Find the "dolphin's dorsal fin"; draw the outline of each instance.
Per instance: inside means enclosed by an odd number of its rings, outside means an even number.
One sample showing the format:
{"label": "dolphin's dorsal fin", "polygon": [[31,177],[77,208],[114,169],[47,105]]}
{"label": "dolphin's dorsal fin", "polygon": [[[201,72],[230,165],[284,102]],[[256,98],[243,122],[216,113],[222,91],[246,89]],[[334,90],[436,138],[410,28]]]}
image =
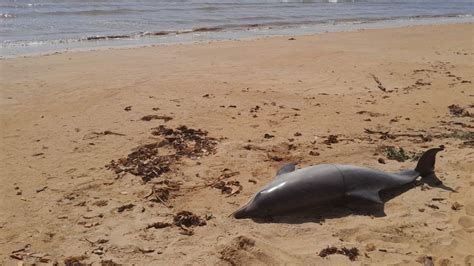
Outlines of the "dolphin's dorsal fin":
{"label": "dolphin's dorsal fin", "polygon": [[296,169],[296,164],[294,163],[288,163],[283,166],[278,170],[276,175],[277,177],[277,178],[281,175],[292,172]]}
{"label": "dolphin's dorsal fin", "polygon": [[376,203],[383,204],[383,202],[381,199],[377,190],[371,190],[367,189],[359,190],[357,189],[346,193],[347,195],[348,196],[363,199],[371,201]]}

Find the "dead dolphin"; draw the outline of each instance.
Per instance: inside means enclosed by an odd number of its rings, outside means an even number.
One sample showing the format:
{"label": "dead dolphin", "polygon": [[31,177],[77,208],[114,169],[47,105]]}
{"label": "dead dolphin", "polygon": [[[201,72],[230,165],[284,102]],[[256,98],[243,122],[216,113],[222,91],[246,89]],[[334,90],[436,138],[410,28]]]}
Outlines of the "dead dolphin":
{"label": "dead dolphin", "polygon": [[275,180],[261,190],[244,206],[233,213],[234,217],[238,219],[245,218],[265,217],[284,214],[291,211],[309,209],[330,204],[348,197],[352,197],[367,200],[378,203],[383,203],[379,195],[380,191],[399,187],[414,181],[420,176],[424,177],[434,174],[435,155],[445,147],[428,149],[420,158],[414,170],[406,170],[396,173],[388,173],[368,168],[350,165],[328,164],[317,165],[296,170],[294,164],[285,165],[278,171]]}

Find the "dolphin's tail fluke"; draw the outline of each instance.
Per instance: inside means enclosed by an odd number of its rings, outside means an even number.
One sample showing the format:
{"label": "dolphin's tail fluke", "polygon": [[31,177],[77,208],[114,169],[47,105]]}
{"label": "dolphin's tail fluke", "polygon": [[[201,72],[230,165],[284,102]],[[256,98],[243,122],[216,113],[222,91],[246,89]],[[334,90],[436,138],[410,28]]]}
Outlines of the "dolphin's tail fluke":
{"label": "dolphin's tail fluke", "polygon": [[434,174],[434,170],[436,155],[438,152],[444,150],[444,146],[442,145],[438,148],[434,148],[430,149],[423,153],[419,160],[415,169],[422,177],[430,176],[430,175]]}

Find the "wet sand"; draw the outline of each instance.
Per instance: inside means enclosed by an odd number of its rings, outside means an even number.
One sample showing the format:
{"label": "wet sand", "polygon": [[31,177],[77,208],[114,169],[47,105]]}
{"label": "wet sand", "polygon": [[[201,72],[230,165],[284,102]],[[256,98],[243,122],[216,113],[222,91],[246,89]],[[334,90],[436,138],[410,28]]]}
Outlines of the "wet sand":
{"label": "wet sand", "polygon": [[[474,54],[473,23],[399,28],[289,37],[69,53],[1,60],[1,107],[0,264],[13,265],[19,262],[64,262],[143,264],[305,264],[338,265],[352,262],[341,250],[357,248],[354,264],[419,264],[433,262],[437,265],[474,263],[472,248],[474,241],[474,105]],[[341,206],[294,216],[260,220],[236,220],[228,216],[275,176],[279,167],[288,162],[298,162],[299,167],[323,163],[349,163],[390,171],[413,168],[416,163],[408,158],[403,162],[388,158],[389,149],[402,160],[399,148],[403,148],[408,157],[441,144],[447,148],[437,157],[436,172],[446,187],[434,187],[420,181],[385,203],[384,216],[380,209]]]}

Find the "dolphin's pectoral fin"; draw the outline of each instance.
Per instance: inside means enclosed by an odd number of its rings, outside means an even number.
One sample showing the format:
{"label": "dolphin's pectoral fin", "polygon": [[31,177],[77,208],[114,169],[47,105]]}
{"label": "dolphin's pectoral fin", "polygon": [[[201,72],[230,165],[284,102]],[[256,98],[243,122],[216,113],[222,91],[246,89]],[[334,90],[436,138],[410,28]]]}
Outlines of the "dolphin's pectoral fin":
{"label": "dolphin's pectoral fin", "polygon": [[277,174],[277,177],[283,174],[289,173],[294,171],[296,168],[296,164],[294,163],[289,163],[283,166],[278,170],[276,176]]}
{"label": "dolphin's pectoral fin", "polygon": [[355,190],[347,193],[346,192],[347,196],[363,199],[371,201],[376,203],[383,204],[383,202],[380,197],[379,195],[379,191],[375,190]]}

